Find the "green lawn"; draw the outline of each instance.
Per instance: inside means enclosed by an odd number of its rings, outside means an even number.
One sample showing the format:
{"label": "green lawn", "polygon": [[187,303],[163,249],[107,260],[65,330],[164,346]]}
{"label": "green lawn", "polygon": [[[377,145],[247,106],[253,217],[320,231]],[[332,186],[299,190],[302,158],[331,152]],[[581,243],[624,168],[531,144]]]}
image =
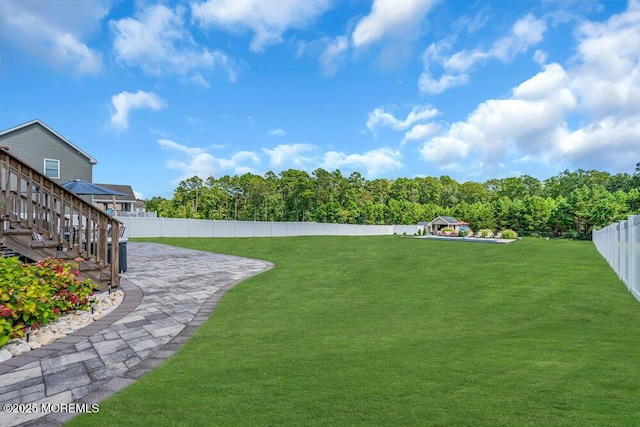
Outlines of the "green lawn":
{"label": "green lawn", "polygon": [[503,245],[434,241],[385,236],[379,237],[318,237],[223,239],[153,239],[158,242],[270,260],[276,268],[242,283],[226,294],[210,319],[175,356],[129,388],[100,404],[100,412],[75,418],[70,425],[150,426],[171,425],[256,425],[452,425],[522,426],[527,425],[625,426],[640,425],[640,303],[631,296],[590,242],[525,240]]}

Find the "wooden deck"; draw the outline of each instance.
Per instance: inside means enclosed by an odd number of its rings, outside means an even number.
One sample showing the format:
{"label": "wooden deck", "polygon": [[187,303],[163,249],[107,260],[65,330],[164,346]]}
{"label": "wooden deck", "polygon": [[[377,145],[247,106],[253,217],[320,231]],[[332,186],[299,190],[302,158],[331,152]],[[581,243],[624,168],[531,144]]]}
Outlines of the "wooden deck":
{"label": "wooden deck", "polygon": [[0,213],[2,245],[29,260],[36,261],[51,257],[71,260],[80,257],[86,260],[80,264],[81,278],[88,278],[97,284],[99,289],[105,289],[110,285],[114,287],[119,286],[119,241],[121,225],[119,221],[40,173],[12,155],[6,149],[0,149]]}

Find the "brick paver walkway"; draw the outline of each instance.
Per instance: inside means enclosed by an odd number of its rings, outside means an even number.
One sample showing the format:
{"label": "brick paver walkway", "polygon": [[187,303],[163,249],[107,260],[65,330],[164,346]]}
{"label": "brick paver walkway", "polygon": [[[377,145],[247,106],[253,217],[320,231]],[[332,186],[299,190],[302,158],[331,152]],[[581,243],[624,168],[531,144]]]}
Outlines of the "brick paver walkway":
{"label": "brick paver walkway", "polygon": [[60,425],[75,415],[66,410],[44,415],[40,410],[48,404],[53,408],[61,408],[64,403],[94,404],[129,385],[173,354],[209,316],[223,293],[242,280],[271,268],[269,262],[148,243],[128,242],[128,271],[122,275],[121,287],[125,292],[125,299],[117,309],[102,319],[52,344],[0,363],[0,404],[29,404],[31,411],[37,408],[39,412],[8,413],[0,411],[0,426],[33,425]]}

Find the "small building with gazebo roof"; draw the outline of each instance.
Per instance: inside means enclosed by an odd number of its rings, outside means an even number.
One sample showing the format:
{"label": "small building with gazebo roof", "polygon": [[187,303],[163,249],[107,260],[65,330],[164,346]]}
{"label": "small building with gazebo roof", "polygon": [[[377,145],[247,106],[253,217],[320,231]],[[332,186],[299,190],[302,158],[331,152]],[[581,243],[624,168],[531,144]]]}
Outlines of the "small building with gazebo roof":
{"label": "small building with gazebo roof", "polygon": [[446,228],[452,229],[454,235],[457,235],[459,231],[466,231],[468,224],[465,222],[458,221],[456,218],[448,216],[440,216],[427,223],[423,222],[418,223],[418,228],[425,229],[427,233],[432,235],[437,234],[441,234],[442,230]]}

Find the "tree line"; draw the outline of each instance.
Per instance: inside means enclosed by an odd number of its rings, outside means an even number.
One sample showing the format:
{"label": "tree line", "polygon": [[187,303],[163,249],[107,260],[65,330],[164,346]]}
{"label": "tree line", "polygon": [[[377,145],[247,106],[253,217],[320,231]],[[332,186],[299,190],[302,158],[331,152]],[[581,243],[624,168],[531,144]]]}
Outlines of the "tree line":
{"label": "tree line", "polygon": [[209,177],[205,180],[195,176],[180,182],[172,199],[154,197],[145,201],[148,211],[157,211],[160,217],[256,221],[291,221],[358,224],[415,224],[428,221],[444,214],[469,223],[472,229],[513,229],[524,235],[538,235],[557,236],[569,234],[575,237],[588,237],[593,230],[640,212],[640,162],[633,174],[623,173],[613,174],[594,170],[566,171],[543,181],[528,175],[477,182],[457,182],[448,176],[366,180],[358,171],[345,176],[338,170],[332,172],[319,168],[310,174],[303,170],[289,169],[277,174],[268,171],[264,176],[248,173],[238,176]]}

